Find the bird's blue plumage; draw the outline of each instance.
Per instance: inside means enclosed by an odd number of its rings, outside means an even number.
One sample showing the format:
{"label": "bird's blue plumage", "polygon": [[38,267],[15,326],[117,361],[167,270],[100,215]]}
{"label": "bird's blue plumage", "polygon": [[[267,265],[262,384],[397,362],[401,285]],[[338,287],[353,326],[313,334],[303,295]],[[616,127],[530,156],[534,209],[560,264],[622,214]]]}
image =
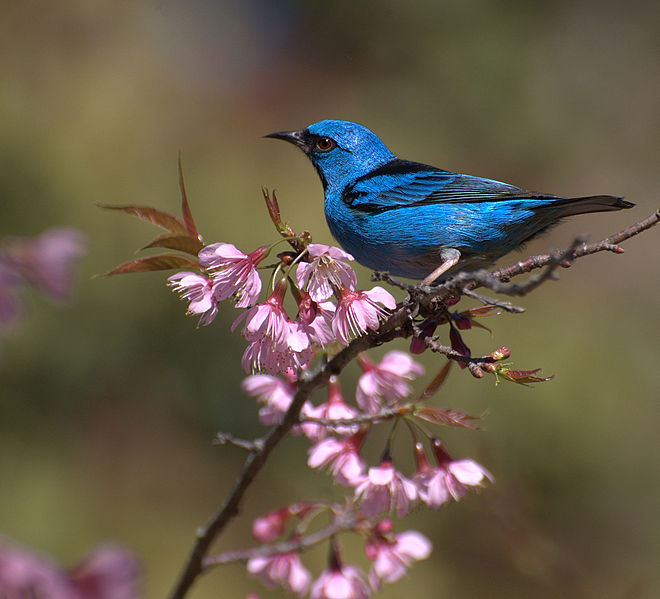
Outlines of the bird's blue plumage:
{"label": "bird's blue plumage", "polygon": [[388,271],[395,275],[418,279],[428,277],[452,255],[459,261],[450,271],[485,267],[567,215],[628,208],[634,205],[615,196],[594,196],[583,198],[566,198],[526,191],[515,186],[489,179],[449,172],[432,166],[399,159],[393,155],[376,135],[364,126],[346,121],[324,120],[299,131],[274,133],[269,136],[292,142],[305,152],[316,168],[324,187],[326,220],[334,237],[359,262],[372,269]]}

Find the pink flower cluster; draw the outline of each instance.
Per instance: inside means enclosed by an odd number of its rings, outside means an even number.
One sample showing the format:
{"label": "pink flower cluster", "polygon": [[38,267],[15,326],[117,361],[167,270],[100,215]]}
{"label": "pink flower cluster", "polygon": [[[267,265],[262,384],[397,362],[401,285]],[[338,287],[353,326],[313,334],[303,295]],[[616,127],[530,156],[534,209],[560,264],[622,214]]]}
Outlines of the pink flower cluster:
{"label": "pink flower cluster", "polygon": [[[354,271],[347,263],[353,257],[338,248],[317,244],[309,244],[304,254],[297,258],[304,261],[297,263],[295,281],[286,274],[273,286],[273,290],[264,302],[258,303],[262,287],[258,267],[270,252],[269,246],[263,246],[246,255],[231,244],[216,243],[202,248],[198,256],[204,274],[180,272],[167,279],[170,286],[189,302],[188,313],[199,316],[199,325],[208,325],[216,318],[220,301],[233,298],[237,308],[250,308],[234,322],[233,329],[243,324],[241,332],[249,344],[243,356],[242,365],[246,372],[265,372],[270,374],[295,372],[308,367],[320,349],[335,341],[347,345],[354,338],[379,328],[381,319],[396,307],[396,300],[380,286],[364,291],[356,290],[357,281]],[[285,295],[290,286],[297,309],[296,319],[290,317],[285,306]]]}
{"label": "pink flower cluster", "polygon": [[[335,376],[329,379],[327,401],[315,406],[308,401],[303,406],[297,432],[306,436],[312,444],[308,451],[308,467],[315,469],[327,469],[336,483],[352,490],[352,500],[347,503],[356,520],[354,532],[367,533],[365,555],[372,563],[368,576],[355,566],[341,563],[335,541],[332,549],[329,567],[314,581],[295,550],[250,559],[247,570],[269,586],[280,586],[301,596],[307,593],[313,598],[341,598],[368,597],[385,583],[395,582],[404,576],[413,562],[427,558],[431,551],[431,542],[418,531],[394,533],[390,513],[403,519],[417,503],[436,509],[452,500],[458,500],[471,488],[479,487],[493,478],[482,466],[469,459],[453,459],[440,441],[431,438],[426,446],[420,442],[413,444],[417,467],[410,477],[395,468],[388,441],[379,464],[369,465],[362,455],[362,448],[374,422],[382,412],[408,408],[402,402],[411,394],[411,382],[425,370],[404,352],[390,351],[376,364],[363,355],[358,359],[363,371],[357,383],[354,406],[346,402]],[[293,400],[297,389],[295,377],[290,374],[286,379],[272,375],[259,374],[246,377],[242,389],[261,403],[259,412],[262,422],[269,425],[279,422]],[[324,509],[336,511],[336,507],[308,504],[294,504],[289,507],[273,511],[255,520],[253,528],[254,537],[266,544],[284,536],[292,518],[301,520],[289,539],[294,541],[305,527],[304,521],[309,515]]]}
{"label": "pink flower cluster", "polygon": [[61,303],[70,300],[73,284],[74,266],[85,250],[85,239],[80,231],[70,228],[52,228],[33,238],[16,237],[3,239],[0,248],[0,326],[15,322],[20,319],[22,311],[20,292],[23,287],[32,287],[36,289],[48,299]]}
{"label": "pink flower cluster", "polygon": [[63,570],[47,558],[8,544],[3,541],[0,545],[0,597],[15,598],[39,597],[41,599],[136,599],[140,596],[139,581],[139,569],[136,559],[123,549],[112,546],[101,546],[88,555],[83,562],[70,571]]}
{"label": "pink flower cluster", "polygon": [[[247,569],[250,574],[260,579],[267,587],[272,588],[279,586],[301,597],[308,592],[311,599],[355,599],[365,598],[381,588],[383,582],[392,583],[402,578],[413,563],[427,558],[431,551],[431,543],[425,536],[415,530],[394,534],[391,520],[384,519],[369,528],[365,546],[365,555],[373,564],[367,577],[358,567],[342,564],[336,539],[332,544],[328,568],[312,583],[312,573],[303,565],[299,555],[295,551],[255,556],[248,560]],[[269,542],[282,535],[287,521],[294,515],[302,517],[298,504],[272,512],[256,520],[253,529],[256,539]],[[314,509],[313,506],[306,505],[305,510]]]}
{"label": "pink flower cluster", "polygon": [[[302,502],[268,512],[254,521],[252,534],[261,544],[275,544],[257,549],[247,562],[247,571],[270,588],[279,587],[300,597],[308,595],[312,599],[361,599],[402,578],[414,562],[428,558],[432,543],[418,531],[393,532],[392,515],[403,518],[416,506],[422,504],[435,509],[466,494],[468,488],[478,488],[493,477],[481,466],[470,459],[453,460],[439,440],[429,439],[425,428],[418,424],[417,403],[409,400],[413,379],[424,374],[424,368],[403,351],[388,351],[377,364],[362,354],[357,360],[362,370],[352,403],[346,402],[336,376],[329,377],[327,400],[316,405],[308,399],[300,409],[300,421],[291,431],[309,440],[307,463],[310,468],[328,470],[335,483],[348,489],[345,504]],[[377,330],[397,302],[385,289],[358,290],[356,275],[348,263],[354,258],[339,248],[310,243],[301,254],[282,254],[273,269],[268,296],[261,302],[262,283],[258,269],[273,247],[263,246],[246,255],[231,244],[218,243],[204,247],[198,255],[202,273],[182,272],[170,277],[169,283],[188,303],[188,313],[198,315],[200,325],[208,325],[217,317],[220,302],[232,298],[237,308],[246,308],[233,322],[232,330],[239,329],[248,343],[241,364],[250,375],[242,382],[243,393],[257,399],[260,422],[270,427],[279,423],[291,407],[298,391],[298,380],[323,348],[333,343],[348,345],[353,339]],[[350,523],[342,530],[365,536],[365,554],[371,565],[367,574],[357,566],[342,563],[336,533],[332,537],[328,568],[315,578],[302,561],[298,544],[316,514],[327,510],[335,519],[347,518]],[[414,438],[415,472],[406,475],[396,467],[391,449],[395,426],[377,463],[367,463],[362,448],[376,422],[393,418],[406,419]],[[418,440],[418,432],[428,438],[425,444]]]}

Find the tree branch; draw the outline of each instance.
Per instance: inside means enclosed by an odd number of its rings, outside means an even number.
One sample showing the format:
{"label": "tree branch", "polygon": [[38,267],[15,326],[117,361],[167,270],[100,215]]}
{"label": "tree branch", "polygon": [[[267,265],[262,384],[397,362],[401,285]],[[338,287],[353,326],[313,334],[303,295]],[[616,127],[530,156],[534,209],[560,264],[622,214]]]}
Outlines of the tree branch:
{"label": "tree branch", "polygon": [[356,521],[355,516],[351,513],[338,515],[330,525],[314,533],[303,535],[287,541],[257,547],[249,549],[230,551],[205,558],[202,566],[204,571],[214,566],[227,564],[235,562],[244,562],[254,557],[263,557],[307,549],[324,541],[341,532],[351,530],[355,527]]}
{"label": "tree branch", "polygon": [[[238,512],[238,507],[246,491],[274,449],[295,424],[299,422],[301,408],[312,392],[326,384],[331,376],[337,374],[361,352],[400,337],[408,337],[411,330],[403,325],[409,323],[420,305],[430,306],[452,296],[468,295],[486,303],[491,301],[473,292],[476,287],[488,287],[492,292],[508,295],[525,295],[553,276],[557,266],[569,265],[578,258],[602,251],[623,252],[618,244],[656,225],[660,219],[660,210],[645,219],[598,242],[586,244],[578,240],[565,251],[535,256],[508,267],[489,272],[459,273],[448,281],[434,287],[410,285],[392,278],[386,273],[374,273],[374,279],[384,281],[409,292],[411,299],[405,302],[385,320],[377,332],[368,334],[355,340],[330,360],[309,371],[301,372],[296,393],[290,407],[279,424],[270,429],[264,437],[253,442],[236,439],[230,436],[219,437],[217,441],[241,447],[249,452],[241,471],[225,499],[207,523],[197,531],[197,536],[186,563],[170,595],[170,599],[183,599],[199,575],[211,565],[248,558],[245,552],[232,552],[204,560],[212,543]],[[470,358],[439,344],[433,339],[426,339],[429,348],[455,360],[465,362],[474,376],[484,376],[479,364],[494,362],[493,357]],[[511,278],[545,266],[549,266],[541,276],[521,285],[505,285]],[[309,543],[320,542],[338,531],[332,527],[340,525],[336,521],[331,526],[307,537]],[[274,203],[268,206],[275,221],[283,227]],[[278,544],[271,546],[279,551],[292,545]],[[504,302],[499,306],[507,309]]]}
{"label": "tree branch", "polygon": [[400,327],[408,320],[408,309],[402,306],[394,312],[381,326],[377,332],[369,334],[357,339],[326,363],[321,364],[311,371],[303,371],[300,376],[296,393],[290,406],[280,423],[272,428],[261,440],[260,448],[250,452],[233,486],[216,512],[204,526],[199,528],[192,550],[171,594],[169,599],[182,599],[191,587],[198,576],[204,571],[203,560],[211,544],[224,528],[238,513],[238,507],[244,494],[256,475],[263,466],[272,451],[293,426],[298,422],[301,408],[312,392],[326,384],[331,376],[337,374],[362,351],[378,346],[404,334]]}

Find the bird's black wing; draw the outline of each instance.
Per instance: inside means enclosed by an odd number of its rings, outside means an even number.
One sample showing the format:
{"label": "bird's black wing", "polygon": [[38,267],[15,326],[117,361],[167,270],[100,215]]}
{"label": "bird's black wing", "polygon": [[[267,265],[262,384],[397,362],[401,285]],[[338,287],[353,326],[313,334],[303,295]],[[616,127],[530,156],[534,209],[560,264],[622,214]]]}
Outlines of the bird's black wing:
{"label": "bird's black wing", "polygon": [[512,200],[531,200],[560,199],[556,196],[526,191],[515,186],[489,179],[444,171],[428,165],[396,159],[359,178],[344,190],[343,200],[353,208],[362,212],[378,213],[393,209],[443,203],[473,203]]}

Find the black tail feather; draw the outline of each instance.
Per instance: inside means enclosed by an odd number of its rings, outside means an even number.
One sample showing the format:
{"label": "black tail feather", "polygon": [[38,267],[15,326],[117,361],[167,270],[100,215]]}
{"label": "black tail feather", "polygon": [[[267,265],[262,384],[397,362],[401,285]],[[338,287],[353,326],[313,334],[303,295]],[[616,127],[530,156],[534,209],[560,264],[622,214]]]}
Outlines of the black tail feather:
{"label": "black tail feather", "polygon": [[590,196],[574,198],[559,199],[551,204],[547,205],[547,208],[555,208],[562,207],[562,216],[569,216],[588,213],[613,211],[632,208],[635,204],[625,200],[621,197],[605,195],[599,195],[595,196]]}

